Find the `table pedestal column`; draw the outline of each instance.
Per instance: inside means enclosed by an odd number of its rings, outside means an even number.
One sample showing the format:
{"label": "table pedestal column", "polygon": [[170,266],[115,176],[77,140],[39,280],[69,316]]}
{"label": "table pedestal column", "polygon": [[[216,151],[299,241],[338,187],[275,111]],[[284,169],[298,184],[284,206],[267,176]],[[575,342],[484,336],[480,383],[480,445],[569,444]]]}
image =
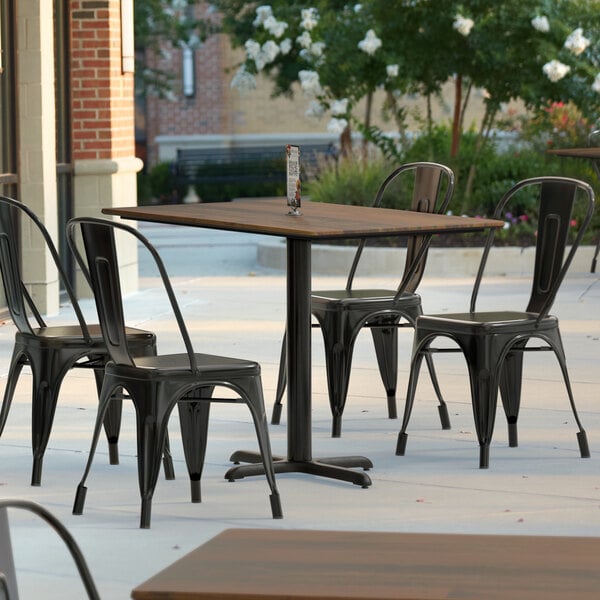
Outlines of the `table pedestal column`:
{"label": "table pedestal column", "polygon": [[[274,467],[277,473],[290,472],[301,472],[350,482],[365,488],[372,484],[367,472],[353,471],[349,467],[373,468],[369,458],[358,456],[332,457],[312,460],[311,390],[311,243],[307,240],[287,238],[287,360],[288,396],[287,408],[288,418],[288,449],[287,458],[275,457]],[[249,462],[254,464],[235,466],[227,471],[224,477],[231,480],[264,473],[259,454],[251,452],[239,451],[230,456],[233,462]]]}

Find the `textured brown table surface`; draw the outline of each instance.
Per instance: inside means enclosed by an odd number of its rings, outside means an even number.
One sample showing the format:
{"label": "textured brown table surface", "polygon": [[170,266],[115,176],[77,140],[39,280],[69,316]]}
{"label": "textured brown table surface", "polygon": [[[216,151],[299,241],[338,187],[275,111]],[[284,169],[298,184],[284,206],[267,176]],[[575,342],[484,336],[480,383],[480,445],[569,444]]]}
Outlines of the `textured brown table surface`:
{"label": "textured brown table surface", "polygon": [[400,210],[310,202],[303,202],[300,216],[289,216],[286,199],[253,199],[213,203],[143,206],[126,208],[116,207],[104,209],[104,213],[131,219],[280,236],[310,240],[336,238],[371,237],[442,232],[462,232],[482,230],[491,227],[501,227],[504,223],[496,220],[413,212]]}
{"label": "textured brown table surface", "polygon": [[546,151],[550,154],[554,154],[559,156],[572,157],[576,157],[590,159],[600,159],[600,147],[585,147],[581,148],[574,148],[554,149]]}
{"label": "textured brown table surface", "polygon": [[598,599],[600,595],[600,538],[427,534],[246,529],[231,529],[223,532],[133,590],[132,597],[136,600],[170,599],[175,600],[203,599],[236,600],[280,599],[425,600],[447,599],[514,600],[563,600]]}

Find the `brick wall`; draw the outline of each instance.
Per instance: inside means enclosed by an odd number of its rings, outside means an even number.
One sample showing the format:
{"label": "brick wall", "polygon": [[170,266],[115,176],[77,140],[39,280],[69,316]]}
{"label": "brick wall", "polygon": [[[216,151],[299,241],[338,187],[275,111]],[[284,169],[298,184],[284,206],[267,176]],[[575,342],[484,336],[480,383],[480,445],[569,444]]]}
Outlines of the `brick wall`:
{"label": "brick wall", "polygon": [[123,74],[121,62],[121,25],[119,0],[71,0],[72,20],[72,69],[71,73],[72,89],[73,160],[106,159],[134,156],[134,114],[133,73]]}

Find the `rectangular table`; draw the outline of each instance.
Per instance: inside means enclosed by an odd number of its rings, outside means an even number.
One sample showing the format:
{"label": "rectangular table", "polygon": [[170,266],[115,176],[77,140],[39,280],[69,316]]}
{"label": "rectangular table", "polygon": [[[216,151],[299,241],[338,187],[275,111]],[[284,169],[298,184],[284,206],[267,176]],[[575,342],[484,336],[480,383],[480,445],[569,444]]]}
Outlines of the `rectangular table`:
{"label": "rectangular table", "polygon": [[[302,472],[347,481],[365,488],[372,483],[365,471],[353,471],[350,467],[372,468],[371,460],[360,456],[332,457],[318,460],[312,458],[311,400],[311,242],[326,239],[377,237],[469,232],[504,226],[502,221],[358,206],[305,202],[301,209],[301,215],[289,215],[286,199],[252,199],[218,203],[145,206],[126,208],[116,207],[104,209],[104,213],[130,219],[286,237],[287,243],[287,331],[288,399],[287,457],[275,461],[275,472]],[[252,464],[233,466],[224,476],[231,480],[264,473],[258,454],[239,451],[230,457],[233,462],[245,461]]]}
{"label": "rectangular table", "polygon": [[600,538],[578,537],[472,535],[246,529],[231,529],[223,532],[131,591],[133,600],[248,600],[271,599],[304,600],[438,600],[451,598],[457,600],[596,600],[600,595]]}

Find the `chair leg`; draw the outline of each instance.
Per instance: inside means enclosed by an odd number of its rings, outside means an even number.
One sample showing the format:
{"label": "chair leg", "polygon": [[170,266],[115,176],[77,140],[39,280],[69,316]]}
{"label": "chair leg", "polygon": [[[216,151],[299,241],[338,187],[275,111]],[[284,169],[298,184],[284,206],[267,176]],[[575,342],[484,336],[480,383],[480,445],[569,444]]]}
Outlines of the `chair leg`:
{"label": "chair leg", "polygon": [[166,439],[168,420],[174,403],[170,402],[172,395],[168,381],[147,386],[142,383],[130,386],[129,391],[135,406],[136,413],[137,433],[138,475],[141,503],[140,528],[146,529],[150,528],[152,499],[158,478]]}
{"label": "chair leg", "polygon": [[[119,459],[118,442],[121,425],[122,407],[122,393],[117,391],[114,398],[109,404],[104,421],[104,429],[108,443],[109,457],[109,463],[112,465],[119,465]],[[99,397],[101,393],[104,373],[103,368],[93,369]]]}
{"label": "chair leg", "polygon": [[280,356],[279,369],[276,392],[276,397],[272,414],[271,423],[275,425],[280,423],[282,408],[282,399],[287,383],[287,352],[286,348],[287,340],[287,334],[284,332]]}
{"label": "chair leg", "polygon": [[[191,492],[191,501],[195,503],[201,502],[201,479],[205,458],[210,407],[210,399],[215,386],[194,390],[193,395],[187,396],[184,400],[178,401],[178,410],[185,458],[190,480]],[[199,399],[193,401],[190,396]]]}
{"label": "chair leg", "polygon": [[[332,437],[341,437],[342,417],[347,397],[352,361],[355,337],[358,331],[352,334],[353,329],[350,323],[341,324],[337,323],[334,327],[329,328],[321,322],[321,330],[323,335],[329,402],[332,415]],[[339,331],[348,331],[347,335],[343,336]]]}
{"label": "chair leg", "polygon": [[261,382],[259,377],[251,377],[238,382],[244,398],[251,413],[254,423],[266,478],[271,491],[270,501],[272,516],[275,520],[283,517],[280,498],[276,483],[270,440],[268,432],[268,426],[265,414],[264,402]]}
{"label": "chair leg", "polygon": [[[397,418],[396,396],[398,365],[398,331],[396,326],[399,322],[399,318],[392,321],[388,320],[384,325],[383,321],[380,326],[376,321],[371,328],[371,332],[375,349],[380,375],[382,380],[387,394],[388,418],[393,419]],[[386,327],[387,323],[391,326]]]}
{"label": "chair leg", "polygon": [[557,330],[551,338],[549,342],[553,349],[559,363],[568,395],[571,408],[577,425],[579,429],[577,435],[577,439],[581,458],[588,458],[591,456],[586,432],[583,427],[577,411],[571,386],[566,363],[566,359],[559,331]]}
{"label": "chair leg", "polygon": [[8,416],[20,374],[23,367],[25,358],[19,354],[13,354],[7,378],[7,382],[5,390],[1,409],[0,410],[0,436],[2,435]]}
{"label": "chair leg", "polygon": [[411,361],[409,380],[407,390],[403,419],[400,431],[398,435],[395,455],[404,456],[407,442],[407,436],[406,432],[414,403],[416,389],[423,357],[423,353],[428,351],[418,347],[413,353]]}
{"label": "chair leg", "polygon": [[523,353],[519,351],[512,351],[507,354],[501,369],[499,381],[502,402],[507,420],[508,430],[509,447],[518,447],[518,437],[517,424],[520,406],[523,364]]}
{"label": "chair leg", "polygon": [[102,431],[104,419],[109,404],[111,400],[112,392],[107,388],[106,381],[100,395],[97,415],[92,438],[90,450],[82,478],[77,488],[72,511],[73,515],[82,515],[87,491],[85,484],[91,468],[99,439]]}
{"label": "chair leg", "polygon": [[[487,355],[484,348],[475,343],[471,349],[465,353],[469,374],[472,399],[472,405],[476,431],[480,448],[480,458],[479,465],[480,469],[487,469],[489,465],[489,455],[494,426],[498,391],[498,382],[490,366],[495,361],[484,359]],[[480,344],[486,344],[483,339]]]}
{"label": "chair leg", "polygon": [[434,390],[438,399],[438,411],[442,428],[444,430],[451,430],[451,425],[447,405],[442,395],[434,365],[432,355],[428,352],[425,356],[426,362]]}
{"label": "chair leg", "polygon": [[[33,387],[32,396],[32,446],[33,462],[31,482],[31,486],[39,486],[41,482],[43,460],[49,439],[56,410],[58,397],[65,369],[63,364],[58,359],[57,353],[48,352],[38,364],[32,364]],[[61,370],[56,369],[55,365],[62,368]]]}

